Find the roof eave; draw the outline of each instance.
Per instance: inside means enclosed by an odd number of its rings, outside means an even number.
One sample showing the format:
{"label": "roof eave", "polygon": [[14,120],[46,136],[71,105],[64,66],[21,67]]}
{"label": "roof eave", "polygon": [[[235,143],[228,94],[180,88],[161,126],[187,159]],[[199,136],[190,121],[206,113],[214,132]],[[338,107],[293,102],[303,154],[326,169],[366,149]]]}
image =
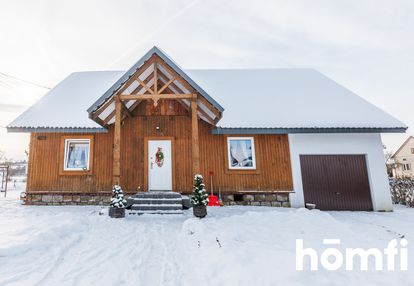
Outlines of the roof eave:
{"label": "roof eave", "polygon": [[212,134],[271,134],[295,134],[318,133],[405,133],[407,128],[408,127],[373,127],[375,128],[370,127],[364,128],[366,127],[350,127],[345,128],[341,127],[323,128],[237,128],[217,127],[212,130]]}
{"label": "roof eave", "polygon": [[106,133],[109,131],[105,128],[95,128],[67,127],[13,127],[10,126],[6,127],[8,133]]}

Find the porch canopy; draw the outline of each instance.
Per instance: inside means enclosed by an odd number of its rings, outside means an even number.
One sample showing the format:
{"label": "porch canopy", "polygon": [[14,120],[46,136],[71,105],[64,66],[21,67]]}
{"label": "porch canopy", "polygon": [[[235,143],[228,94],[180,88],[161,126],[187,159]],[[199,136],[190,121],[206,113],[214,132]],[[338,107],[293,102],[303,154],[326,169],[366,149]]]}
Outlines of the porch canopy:
{"label": "porch canopy", "polygon": [[189,77],[186,74],[182,69],[167,56],[156,47],[154,47],[133,66],[109,89],[88,109],[89,117],[103,127],[114,124],[113,173],[113,184],[119,184],[120,178],[120,161],[121,153],[120,149],[121,131],[121,122],[127,116],[132,117],[131,113],[142,101],[151,100],[156,107],[161,99],[176,100],[191,114],[192,150],[193,174],[200,172],[199,153],[198,124],[198,118],[214,126],[222,117],[223,108]]}
{"label": "porch canopy", "polygon": [[195,99],[197,104],[197,116],[201,119],[213,125],[215,125],[222,117],[223,108],[197,84],[170,58],[157,47],[153,47],[97,100],[92,106],[88,108],[89,117],[102,126],[106,127],[114,123],[116,119],[116,100],[119,99],[125,113],[123,117],[128,116],[142,101],[151,100],[156,107],[159,100],[166,99],[174,99],[181,103],[188,110],[190,110],[192,99]]}

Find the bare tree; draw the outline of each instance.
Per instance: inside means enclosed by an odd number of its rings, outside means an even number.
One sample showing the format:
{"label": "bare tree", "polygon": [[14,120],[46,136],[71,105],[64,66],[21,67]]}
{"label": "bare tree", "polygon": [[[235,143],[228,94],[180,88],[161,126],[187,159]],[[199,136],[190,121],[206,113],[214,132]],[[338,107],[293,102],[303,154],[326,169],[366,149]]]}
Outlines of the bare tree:
{"label": "bare tree", "polygon": [[7,160],[5,156],[5,152],[0,150],[0,164],[2,164],[6,163]]}
{"label": "bare tree", "polygon": [[394,160],[392,159],[393,153],[392,151],[385,151],[384,155],[385,157],[385,161],[387,165],[391,163],[393,163]]}
{"label": "bare tree", "polygon": [[387,174],[388,172],[389,177],[393,177],[393,170],[397,169],[401,164],[393,158],[394,151],[387,151],[385,147],[385,149],[384,156],[387,169]]}

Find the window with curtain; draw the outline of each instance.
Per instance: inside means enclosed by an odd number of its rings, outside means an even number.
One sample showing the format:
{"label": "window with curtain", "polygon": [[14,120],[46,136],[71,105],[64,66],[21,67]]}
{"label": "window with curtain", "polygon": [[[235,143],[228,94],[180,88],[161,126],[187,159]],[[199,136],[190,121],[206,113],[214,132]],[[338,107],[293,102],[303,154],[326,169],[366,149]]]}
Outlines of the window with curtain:
{"label": "window with curtain", "polygon": [[228,159],[229,169],[237,169],[241,170],[248,169],[256,169],[256,165],[254,143],[254,137],[227,137],[228,155]]}
{"label": "window with curtain", "polygon": [[64,170],[71,171],[71,170],[78,171],[85,171],[89,170],[90,145],[90,139],[65,139],[65,151]]}

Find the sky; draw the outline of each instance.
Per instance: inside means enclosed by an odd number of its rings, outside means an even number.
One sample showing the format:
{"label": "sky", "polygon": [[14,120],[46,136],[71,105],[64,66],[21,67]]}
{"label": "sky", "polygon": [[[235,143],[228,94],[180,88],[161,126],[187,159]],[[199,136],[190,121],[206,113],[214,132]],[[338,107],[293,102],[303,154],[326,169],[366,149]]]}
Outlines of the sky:
{"label": "sky", "polygon": [[[230,0],[223,1],[181,0],[168,1],[112,0],[65,1],[47,0],[30,1],[14,0],[0,0],[0,148],[9,158],[24,159],[28,144],[28,134],[8,134],[4,127],[49,90],[43,87],[53,87],[72,72],[92,70],[124,70],[128,68],[153,46],[157,45],[184,68],[243,68],[308,67],[316,69],[402,121],[409,126],[414,126],[413,108],[414,104],[414,1],[408,0],[311,0],[258,1]],[[395,150],[412,133],[409,127],[407,134],[383,134],[383,141],[389,151]],[[19,79],[40,85],[36,86]]]}

